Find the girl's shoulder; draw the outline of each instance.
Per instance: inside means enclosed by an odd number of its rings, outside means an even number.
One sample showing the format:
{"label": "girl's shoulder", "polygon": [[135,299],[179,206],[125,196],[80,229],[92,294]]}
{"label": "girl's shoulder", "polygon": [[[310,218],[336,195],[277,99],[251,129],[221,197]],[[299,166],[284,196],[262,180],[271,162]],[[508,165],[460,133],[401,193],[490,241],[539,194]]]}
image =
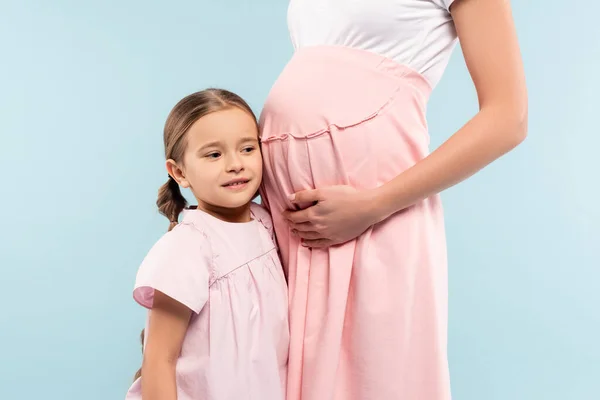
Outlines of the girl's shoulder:
{"label": "girl's shoulder", "polygon": [[274,230],[272,218],[268,210],[263,206],[259,204],[252,202],[250,208],[253,217],[265,227],[271,236],[274,239]]}
{"label": "girl's shoulder", "polygon": [[255,218],[259,220],[262,224],[263,221],[268,223],[272,225],[272,219],[269,211],[263,205],[253,202],[252,202],[250,206],[251,213],[253,214]]}
{"label": "girl's shoulder", "polygon": [[145,261],[152,260],[160,260],[162,261],[175,260],[182,257],[190,257],[198,259],[210,258],[211,249],[207,235],[193,224],[180,224],[174,227],[171,231],[164,233],[152,246],[145,257]]}
{"label": "girl's shoulder", "polygon": [[194,224],[184,223],[179,223],[170,231],[163,234],[158,240],[155,245],[156,246],[168,248],[180,249],[191,242],[195,248],[198,243],[207,240],[207,235]]}
{"label": "girl's shoulder", "polygon": [[208,295],[207,289],[213,277],[213,257],[206,236],[191,224],[179,224],[170,231],[162,235],[147,253],[138,269],[134,291],[134,299],[141,305],[147,308],[152,308],[155,290],[158,290],[181,303],[198,314],[206,301]]}

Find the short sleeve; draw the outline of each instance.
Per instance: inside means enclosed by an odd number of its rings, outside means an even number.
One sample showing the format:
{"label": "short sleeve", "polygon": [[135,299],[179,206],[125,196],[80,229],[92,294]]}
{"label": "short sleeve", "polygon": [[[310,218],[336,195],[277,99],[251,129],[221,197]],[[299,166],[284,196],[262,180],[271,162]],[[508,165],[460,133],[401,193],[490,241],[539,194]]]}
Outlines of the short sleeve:
{"label": "short sleeve", "polygon": [[135,300],[145,308],[152,308],[155,289],[179,302],[198,314],[208,300],[212,258],[209,244],[204,234],[191,225],[181,224],[166,234],[152,247],[139,268],[133,294]]}
{"label": "short sleeve", "polygon": [[439,7],[443,8],[449,12],[451,6],[455,0],[432,0],[434,4],[438,5]]}

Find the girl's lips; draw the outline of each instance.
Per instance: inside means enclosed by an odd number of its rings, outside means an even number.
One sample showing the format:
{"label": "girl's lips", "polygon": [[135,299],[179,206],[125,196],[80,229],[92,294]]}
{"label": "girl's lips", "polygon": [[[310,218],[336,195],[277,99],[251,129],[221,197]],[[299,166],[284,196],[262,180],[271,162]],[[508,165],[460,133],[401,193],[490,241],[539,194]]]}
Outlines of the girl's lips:
{"label": "girl's lips", "polygon": [[236,179],[228,182],[222,185],[225,188],[231,190],[240,190],[245,188],[249,182],[249,180],[247,179]]}

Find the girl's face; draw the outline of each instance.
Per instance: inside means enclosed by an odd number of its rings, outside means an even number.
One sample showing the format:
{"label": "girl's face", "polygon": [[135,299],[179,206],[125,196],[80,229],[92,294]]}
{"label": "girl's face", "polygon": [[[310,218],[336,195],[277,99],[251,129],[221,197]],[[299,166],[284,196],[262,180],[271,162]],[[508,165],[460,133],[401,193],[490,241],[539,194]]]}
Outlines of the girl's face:
{"label": "girl's face", "polygon": [[262,180],[262,158],[259,145],[257,128],[253,117],[239,108],[233,107],[206,115],[194,123],[186,134],[187,145],[182,162],[178,164],[171,160],[167,160],[167,167],[170,173],[182,187],[190,188],[197,200],[199,208],[211,212],[223,211],[223,209],[236,209],[247,206],[257,192]]}

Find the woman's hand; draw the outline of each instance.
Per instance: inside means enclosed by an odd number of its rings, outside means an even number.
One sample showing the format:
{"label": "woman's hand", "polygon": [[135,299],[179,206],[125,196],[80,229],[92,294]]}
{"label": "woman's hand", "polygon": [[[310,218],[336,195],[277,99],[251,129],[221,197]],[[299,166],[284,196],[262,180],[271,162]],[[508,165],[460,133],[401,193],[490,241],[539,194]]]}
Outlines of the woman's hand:
{"label": "woman's hand", "polygon": [[296,193],[290,200],[295,203],[305,203],[314,204],[300,211],[285,211],[283,214],[292,229],[292,232],[303,240],[303,245],[315,248],[323,248],[349,241],[357,237],[364,232],[371,226],[378,222],[376,209],[372,205],[373,195],[372,191],[359,191],[349,186],[333,186],[321,189],[307,190]]}

